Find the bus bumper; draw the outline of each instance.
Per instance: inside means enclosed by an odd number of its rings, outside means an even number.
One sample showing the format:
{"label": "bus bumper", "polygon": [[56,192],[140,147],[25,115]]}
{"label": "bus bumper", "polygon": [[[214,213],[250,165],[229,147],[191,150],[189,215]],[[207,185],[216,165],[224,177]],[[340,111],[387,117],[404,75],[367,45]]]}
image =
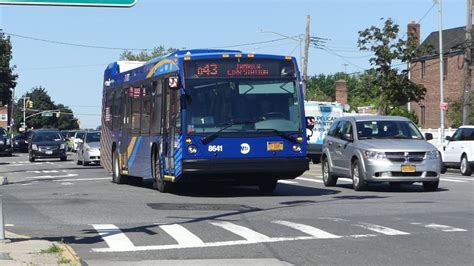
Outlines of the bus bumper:
{"label": "bus bumper", "polygon": [[200,159],[182,160],[182,172],[184,176],[204,176],[209,178],[232,177],[240,178],[245,177],[252,178],[257,176],[260,177],[270,177],[280,179],[293,179],[304,173],[304,171],[309,170],[309,162],[307,158],[254,158],[250,159]]}

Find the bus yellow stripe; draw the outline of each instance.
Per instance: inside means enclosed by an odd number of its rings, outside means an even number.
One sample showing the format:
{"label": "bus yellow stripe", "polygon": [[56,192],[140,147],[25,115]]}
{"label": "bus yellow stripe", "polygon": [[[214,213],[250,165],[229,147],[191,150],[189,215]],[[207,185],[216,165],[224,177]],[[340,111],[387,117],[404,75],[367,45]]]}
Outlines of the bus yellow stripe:
{"label": "bus yellow stripe", "polygon": [[136,142],[137,138],[138,137],[132,137],[131,141],[127,149],[127,156],[129,159],[132,152]]}
{"label": "bus yellow stripe", "polygon": [[152,77],[156,70],[160,67],[167,63],[171,63],[176,65],[176,62],[173,60],[169,59],[166,59],[162,60],[153,66],[148,73],[146,77],[147,78],[148,78]]}

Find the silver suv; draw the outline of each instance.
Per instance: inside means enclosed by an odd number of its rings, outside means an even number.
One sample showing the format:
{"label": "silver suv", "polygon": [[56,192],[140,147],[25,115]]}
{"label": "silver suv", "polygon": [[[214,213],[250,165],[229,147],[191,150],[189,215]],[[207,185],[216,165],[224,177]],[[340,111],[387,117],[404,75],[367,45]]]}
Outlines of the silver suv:
{"label": "silver suv", "polygon": [[322,167],[323,179],[325,186],[335,186],[338,177],[351,177],[353,181],[353,188],[358,191],[367,189],[367,183],[388,182],[394,187],[404,183],[422,182],[425,191],[434,191],[438,189],[441,163],[439,150],[425,140],[432,139],[432,135],[427,133],[424,138],[413,122],[406,118],[393,116],[355,116],[339,118],[335,121],[325,137],[323,144]]}

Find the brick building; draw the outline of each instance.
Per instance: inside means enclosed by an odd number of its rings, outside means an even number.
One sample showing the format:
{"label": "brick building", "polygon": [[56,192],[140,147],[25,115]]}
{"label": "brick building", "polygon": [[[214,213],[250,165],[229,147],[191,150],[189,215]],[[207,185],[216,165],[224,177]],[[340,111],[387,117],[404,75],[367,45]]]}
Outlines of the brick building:
{"label": "brick building", "polygon": [[[439,77],[440,73],[439,58],[439,33],[436,31],[429,34],[422,44],[431,46],[435,50],[430,54],[424,55],[411,62],[410,67],[410,77],[413,82],[424,85],[427,91],[424,100],[419,103],[411,103],[410,106],[416,113],[420,123],[423,128],[440,128],[440,94]],[[456,101],[463,98],[464,82],[464,47],[466,47],[466,34],[465,27],[460,27],[443,30],[444,78],[444,102]],[[420,25],[413,22],[408,25],[408,31],[410,37],[415,37],[419,44],[420,36]],[[445,114],[445,127],[452,125]]]}
{"label": "brick building", "polygon": [[6,129],[8,125],[8,117],[9,109],[7,105],[3,106],[0,106],[0,127],[4,128]]}

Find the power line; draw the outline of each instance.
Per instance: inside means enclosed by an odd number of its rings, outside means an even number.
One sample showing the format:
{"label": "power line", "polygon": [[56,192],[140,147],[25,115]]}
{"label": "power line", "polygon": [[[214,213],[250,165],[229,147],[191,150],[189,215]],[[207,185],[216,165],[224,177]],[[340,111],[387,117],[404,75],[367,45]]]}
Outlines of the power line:
{"label": "power line", "polygon": [[99,46],[89,45],[83,44],[71,43],[60,41],[45,39],[33,37],[22,35],[12,33],[4,32],[4,34],[9,36],[14,37],[32,40],[62,45],[78,47],[87,48],[101,49],[114,50],[119,50],[140,51],[146,51],[151,50],[153,49],[143,48],[142,49],[136,48],[125,48],[113,47]]}
{"label": "power line", "polygon": [[271,43],[289,39],[298,37],[299,36],[294,36],[290,38],[289,37],[274,39],[266,41],[256,42],[246,43],[230,45],[222,46],[208,47],[208,49],[218,49],[231,48],[238,47],[255,45],[260,44]]}

